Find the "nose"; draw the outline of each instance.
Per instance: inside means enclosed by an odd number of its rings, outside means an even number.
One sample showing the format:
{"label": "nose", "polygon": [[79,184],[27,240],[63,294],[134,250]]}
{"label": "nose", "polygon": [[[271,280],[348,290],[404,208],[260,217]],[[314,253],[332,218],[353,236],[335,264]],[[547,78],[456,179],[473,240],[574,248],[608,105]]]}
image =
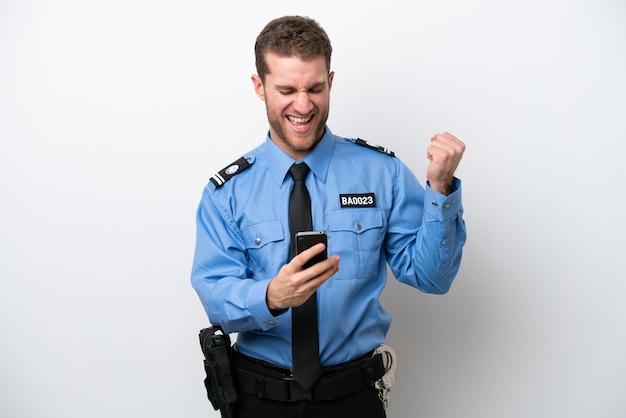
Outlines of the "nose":
{"label": "nose", "polygon": [[294,100],[293,106],[296,111],[302,114],[305,114],[311,111],[314,106],[309,93],[307,92],[298,92]]}

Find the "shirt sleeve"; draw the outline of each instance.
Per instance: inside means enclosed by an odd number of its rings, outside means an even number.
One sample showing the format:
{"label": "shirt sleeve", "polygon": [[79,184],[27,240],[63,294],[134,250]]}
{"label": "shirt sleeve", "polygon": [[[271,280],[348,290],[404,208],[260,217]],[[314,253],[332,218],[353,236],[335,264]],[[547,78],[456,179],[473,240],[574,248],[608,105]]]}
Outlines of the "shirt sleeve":
{"label": "shirt sleeve", "polygon": [[394,184],[393,205],[389,219],[389,224],[385,246],[388,263],[397,279],[426,293],[444,294],[448,291],[460,267],[463,246],[466,240],[466,234],[461,197],[461,181],[455,177],[453,192],[447,196],[437,193],[428,186],[422,187],[407,167],[398,162],[397,180]]}
{"label": "shirt sleeve", "polygon": [[196,245],[191,276],[192,285],[196,291],[212,324],[221,326],[226,333],[256,330],[266,330],[279,324],[279,320],[270,313],[266,301],[266,293],[269,280],[258,281],[251,278],[243,237],[227,210],[221,210],[212,197],[208,186],[205,190],[198,208],[196,218]]}

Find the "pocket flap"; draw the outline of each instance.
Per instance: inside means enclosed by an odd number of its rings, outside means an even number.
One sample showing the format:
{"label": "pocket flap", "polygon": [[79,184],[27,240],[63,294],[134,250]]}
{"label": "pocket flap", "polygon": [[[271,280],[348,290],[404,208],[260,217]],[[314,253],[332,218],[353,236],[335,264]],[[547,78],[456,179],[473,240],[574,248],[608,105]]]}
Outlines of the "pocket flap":
{"label": "pocket flap", "polygon": [[344,209],[329,213],[329,231],[348,231],[359,234],[373,228],[378,228],[382,227],[384,223],[382,210],[370,210],[360,209],[348,210]]}
{"label": "pocket flap", "polygon": [[258,249],[269,243],[274,242],[281,241],[285,239],[284,231],[280,220],[275,220],[273,221],[269,221],[248,226],[242,229],[244,240],[247,248],[254,249]]}

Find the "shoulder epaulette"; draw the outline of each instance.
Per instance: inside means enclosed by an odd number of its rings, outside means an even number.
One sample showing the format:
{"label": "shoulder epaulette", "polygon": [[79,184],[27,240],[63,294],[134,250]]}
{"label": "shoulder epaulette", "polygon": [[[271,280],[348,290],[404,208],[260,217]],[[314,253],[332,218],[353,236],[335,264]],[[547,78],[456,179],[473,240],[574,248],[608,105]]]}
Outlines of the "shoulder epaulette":
{"label": "shoulder epaulette", "polygon": [[387,148],[385,148],[382,146],[370,143],[362,139],[358,138],[355,141],[356,144],[370,148],[389,155],[391,156],[395,156],[395,153]]}
{"label": "shoulder epaulette", "polygon": [[242,157],[226,167],[209,179],[215,186],[217,188],[221,187],[224,183],[234,176],[240,173],[252,165],[247,158]]}

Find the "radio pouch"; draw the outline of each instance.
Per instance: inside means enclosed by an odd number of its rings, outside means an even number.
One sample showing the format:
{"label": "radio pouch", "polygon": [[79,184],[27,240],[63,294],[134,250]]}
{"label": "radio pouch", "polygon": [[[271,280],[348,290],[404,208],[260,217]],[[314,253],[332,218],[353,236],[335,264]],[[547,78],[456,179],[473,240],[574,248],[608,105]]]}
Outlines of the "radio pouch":
{"label": "radio pouch", "polygon": [[200,343],[204,356],[204,365],[206,377],[204,381],[207,392],[207,396],[215,410],[220,410],[223,418],[230,418],[234,417],[237,399],[231,366],[232,352],[231,341],[229,335],[225,333],[220,326],[211,326],[201,330],[199,334]]}

